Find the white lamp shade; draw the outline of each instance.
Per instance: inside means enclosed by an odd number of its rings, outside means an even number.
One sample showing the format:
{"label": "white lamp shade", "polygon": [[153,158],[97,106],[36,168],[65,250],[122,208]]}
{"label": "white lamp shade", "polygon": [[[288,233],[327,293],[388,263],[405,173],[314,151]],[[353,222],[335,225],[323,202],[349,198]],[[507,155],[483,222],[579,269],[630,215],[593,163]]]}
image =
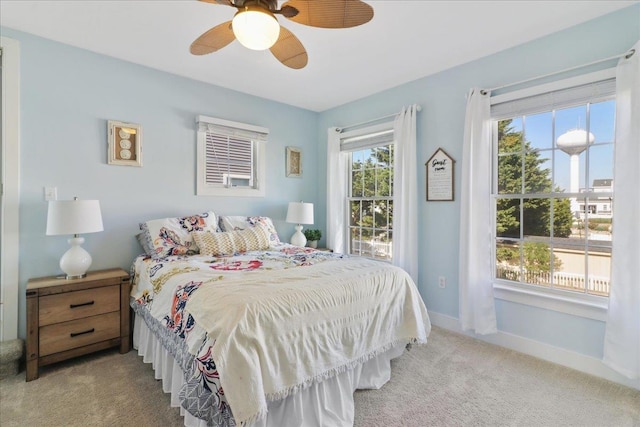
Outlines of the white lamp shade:
{"label": "white lamp shade", "polygon": [[242,45],[253,50],[265,50],[273,46],[278,39],[280,31],[280,25],[273,14],[261,8],[250,8],[239,10],[234,17],[232,23],[232,28],[235,36]]}
{"label": "white lamp shade", "polygon": [[293,202],[289,202],[288,208],[286,222],[290,223],[301,224],[313,224],[314,222],[313,203]]}
{"label": "white lamp shade", "polygon": [[47,220],[46,235],[58,235],[81,234],[97,232],[103,231],[103,225],[99,201],[97,200],[70,200],[68,201],[49,201]]}

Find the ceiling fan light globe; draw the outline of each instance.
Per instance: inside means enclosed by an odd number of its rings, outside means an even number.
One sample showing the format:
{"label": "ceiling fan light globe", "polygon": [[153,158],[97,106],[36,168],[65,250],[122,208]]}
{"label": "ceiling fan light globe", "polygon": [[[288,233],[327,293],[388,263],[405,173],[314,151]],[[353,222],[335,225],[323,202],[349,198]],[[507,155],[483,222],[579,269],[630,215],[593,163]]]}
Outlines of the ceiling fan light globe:
{"label": "ceiling fan light globe", "polygon": [[268,11],[260,8],[248,8],[237,12],[232,21],[232,28],[235,36],[242,45],[253,50],[264,50],[268,49],[274,45],[278,39],[280,31],[280,26],[274,15]]}

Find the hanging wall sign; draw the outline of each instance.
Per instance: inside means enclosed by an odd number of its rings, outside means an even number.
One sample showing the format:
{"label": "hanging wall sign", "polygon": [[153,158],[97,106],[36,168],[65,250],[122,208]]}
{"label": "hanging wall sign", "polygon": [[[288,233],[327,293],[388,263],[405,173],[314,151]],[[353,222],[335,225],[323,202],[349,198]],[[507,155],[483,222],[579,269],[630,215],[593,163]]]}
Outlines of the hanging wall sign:
{"label": "hanging wall sign", "polygon": [[451,157],[442,149],[438,148],[425,164],[426,168],[426,186],[427,190],[426,201],[454,201],[454,168],[455,160]]}

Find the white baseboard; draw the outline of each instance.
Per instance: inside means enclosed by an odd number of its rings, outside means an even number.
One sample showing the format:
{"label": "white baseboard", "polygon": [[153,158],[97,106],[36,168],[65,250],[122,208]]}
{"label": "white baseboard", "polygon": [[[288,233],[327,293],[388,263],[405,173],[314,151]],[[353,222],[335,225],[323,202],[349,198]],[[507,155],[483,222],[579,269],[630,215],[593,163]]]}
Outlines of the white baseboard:
{"label": "white baseboard", "polygon": [[450,316],[435,312],[429,310],[429,316],[433,325],[458,333],[529,355],[576,370],[640,390],[640,380],[633,380],[625,377],[608,367],[599,359],[530,339],[500,331],[496,334],[488,335],[479,335],[462,330],[458,319]]}

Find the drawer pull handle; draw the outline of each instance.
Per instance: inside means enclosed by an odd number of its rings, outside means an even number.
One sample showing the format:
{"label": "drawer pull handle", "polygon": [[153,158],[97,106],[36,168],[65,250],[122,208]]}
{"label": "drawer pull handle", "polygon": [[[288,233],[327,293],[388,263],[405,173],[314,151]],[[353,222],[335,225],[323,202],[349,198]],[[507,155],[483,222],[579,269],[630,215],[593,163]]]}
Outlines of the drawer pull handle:
{"label": "drawer pull handle", "polygon": [[81,332],[75,333],[70,333],[70,336],[71,338],[82,335],[92,333],[95,331],[95,328],[90,328],[92,329]]}
{"label": "drawer pull handle", "polygon": [[76,308],[84,306],[93,305],[94,303],[94,301],[90,301],[88,302],[77,304],[70,304],[70,309]]}

